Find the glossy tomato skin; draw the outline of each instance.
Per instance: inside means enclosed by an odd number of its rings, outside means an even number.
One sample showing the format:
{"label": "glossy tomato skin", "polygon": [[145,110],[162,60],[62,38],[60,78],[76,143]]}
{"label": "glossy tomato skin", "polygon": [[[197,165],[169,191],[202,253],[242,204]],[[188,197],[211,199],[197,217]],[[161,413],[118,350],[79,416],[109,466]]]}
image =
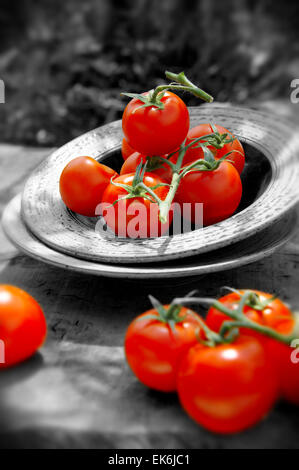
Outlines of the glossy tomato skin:
{"label": "glossy tomato skin", "polygon": [[272,363],[265,349],[259,341],[254,338],[244,336],[239,338],[233,343],[209,348],[198,345],[190,349],[181,360],[178,372],[177,387],[180,400],[182,405],[186,411],[194,420],[207,429],[215,433],[228,434],[240,432],[252,426],[261,420],[270,410],[274,404],[278,394],[277,376]]}
{"label": "glossy tomato skin", "polygon": [[223,161],[216,170],[210,171],[195,171],[187,174],[180,182],[176,196],[176,201],[181,204],[186,203],[192,204],[191,217],[193,223],[195,220],[195,212],[194,207],[195,203],[203,203],[203,225],[206,226],[216,223],[229,217],[235,212],[240,202],[242,194],[242,183],[238,172],[230,163]]}
{"label": "glossy tomato skin", "polygon": [[67,164],[62,173],[60,179],[60,193],[63,201],[69,209],[79,214],[90,217],[94,217],[97,205],[100,204],[104,190],[110,182],[112,177],[117,176],[117,173],[106,165],[101,164],[92,158],[87,156],[82,156],[76,158]]}
{"label": "glossy tomato skin", "polygon": [[[197,343],[196,332],[199,328],[198,315],[189,309],[182,307],[180,314],[183,320],[175,325],[175,334],[172,330],[169,325],[158,320],[158,315],[155,309],[150,310],[139,316],[130,324],[125,337],[125,352],[128,363],[130,367],[138,379],[145,385],[153,389],[165,392],[171,392],[176,390],[176,375],[179,362],[182,355],[189,348]],[[149,315],[157,316],[157,320],[146,317]]]}
{"label": "glossy tomato skin", "polygon": [[4,343],[4,363],[0,363],[0,368],[4,368],[12,366],[21,362],[31,357],[44,342],[46,337],[47,327],[45,318],[41,308],[34,298],[24,291],[16,287],[9,285],[0,285],[0,338]]}
{"label": "glossy tomato skin", "polygon": [[[233,152],[228,156],[228,160],[229,160],[241,175],[244,167],[245,161],[245,154],[244,149],[240,141],[236,137],[233,142],[224,145],[222,149],[216,149],[213,147],[208,147],[213,153],[216,159],[221,158],[229,152]],[[189,130],[187,138],[186,145],[190,144],[192,140],[214,132],[212,126],[209,124],[201,124]],[[192,147],[187,150],[183,161],[185,165],[192,162],[196,160],[205,157],[201,148],[194,148]],[[219,125],[216,125],[217,130],[221,134],[227,133],[229,138],[234,135],[225,128]]]}
{"label": "glossy tomato skin", "polygon": [[[253,321],[261,325],[265,325],[272,328],[276,329],[281,326],[285,325],[289,325],[293,323],[293,318],[291,310],[279,299],[277,298],[270,302],[263,310],[256,310],[246,304],[243,310],[246,316]],[[232,320],[228,316],[213,307],[208,310],[206,322],[213,331],[219,332],[220,329],[224,321]],[[232,292],[218,299],[218,301],[228,308],[234,310],[238,308],[240,297],[237,293]],[[252,290],[252,292],[256,293],[262,302],[271,299],[274,295],[257,290]],[[261,340],[265,341],[269,340],[266,337],[250,329],[241,329],[241,331],[247,335],[252,335],[257,337]],[[244,294],[244,290],[240,290],[240,294]]]}
{"label": "glossy tomato skin", "polygon": [[[102,200],[103,210],[103,216],[109,228],[117,235],[122,237],[137,238],[141,238],[161,236],[167,231],[172,220],[172,210],[169,214],[167,223],[163,224],[159,221],[159,217],[158,204],[154,203],[143,197],[136,197],[125,200],[121,200],[114,204],[119,199],[128,194],[126,190],[113,184],[109,184],[104,192]],[[164,184],[167,182],[153,173],[145,173],[143,183],[150,188],[159,184]],[[113,180],[113,182],[132,186],[135,174],[133,173],[121,175]],[[168,192],[168,186],[162,186],[153,190],[160,199],[164,200]],[[140,217],[138,230],[139,234],[135,232],[135,228],[136,217]]]}
{"label": "glossy tomato skin", "polygon": [[161,156],[170,153],[179,147],[186,137],[189,129],[189,113],[187,108],[183,101],[176,95],[172,92],[166,91],[161,101],[164,105],[164,109],[159,109],[153,106],[152,107],[140,108],[144,104],[136,98],[129,102],[124,111],[122,121],[123,131],[126,139],[130,146],[142,154],[148,156]]}
{"label": "glossy tomato skin", "polygon": [[[294,348],[249,329],[243,328],[240,333],[256,337],[266,348],[277,372],[279,377],[280,393],[283,398],[292,403],[299,405],[299,362],[292,362],[292,353],[294,353]],[[289,335],[292,331],[294,326],[294,318],[290,309],[279,299],[277,298],[272,301],[261,311],[256,310],[248,306],[244,306],[244,312],[246,316],[256,323],[272,328],[281,334]],[[231,319],[213,307],[209,309],[206,319],[207,325],[213,330],[217,332],[219,331],[224,321]],[[240,297],[235,293],[230,293],[218,300],[227,307],[233,309],[237,309]],[[262,301],[269,299],[274,296],[270,294],[256,290],[252,290],[259,296]],[[240,293],[245,293],[241,289]]]}
{"label": "glossy tomato skin", "polygon": [[126,160],[136,151],[130,146],[125,138],[123,138],[122,143],[121,151],[123,159]]}
{"label": "glossy tomato skin", "polygon": [[[292,347],[291,345],[284,344],[273,339],[269,339],[267,345],[268,350],[274,364],[279,374],[280,392],[283,399],[295,405],[299,406],[299,352],[297,339]],[[284,335],[290,335],[295,325],[295,319],[294,318],[288,322],[282,322],[276,326],[275,330]]]}
{"label": "glossy tomato skin", "polygon": [[[146,161],[146,157],[138,152],[136,152],[129,156],[122,166],[120,173],[120,175],[131,173],[135,172],[138,166],[142,160],[143,165]],[[172,176],[172,172],[170,166],[166,163],[161,167],[156,169],[148,168],[148,171],[157,175],[168,182],[171,182]]]}

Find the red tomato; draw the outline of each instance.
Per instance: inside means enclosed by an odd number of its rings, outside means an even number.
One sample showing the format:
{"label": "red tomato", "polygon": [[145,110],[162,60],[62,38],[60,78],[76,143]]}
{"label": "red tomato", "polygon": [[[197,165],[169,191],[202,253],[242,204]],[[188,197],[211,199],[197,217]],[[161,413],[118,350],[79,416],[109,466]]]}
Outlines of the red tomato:
{"label": "red tomato", "polygon": [[261,343],[254,338],[244,336],[238,338],[234,343],[219,345],[215,347],[205,347],[198,345],[190,349],[182,359],[178,371],[177,387],[180,400],[185,410],[193,419],[204,427],[213,432],[226,434],[240,432],[260,421],[269,411],[274,404],[277,397],[277,377],[270,359]]}
{"label": "red tomato", "polygon": [[69,162],[62,172],[60,179],[60,193],[63,201],[68,208],[73,211],[85,216],[94,217],[96,208],[101,201],[103,193],[107,186],[110,182],[112,177],[118,175],[115,171],[107,166],[100,163],[88,156],[81,156]]}
{"label": "red tomato", "polygon": [[186,137],[189,129],[189,115],[187,107],[179,97],[171,92],[166,91],[161,101],[164,105],[164,109],[159,109],[154,106],[142,108],[143,102],[135,98],[129,102],[124,111],[122,121],[123,131],[126,139],[130,146],[143,155],[152,156],[161,156],[170,153],[179,147]]}
{"label": "red tomato", "polygon": [[[167,223],[163,224],[159,221],[159,213],[158,204],[151,201],[142,196],[118,201],[115,205],[114,202],[128,194],[126,190],[111,183],[107,187],[103,195],[102,201],[103,205],[103,216],[108,226],[118,236],[134,238],[141,238],[159,236],[163,235],[168,228],[172,220],[172,211],[170,211]],[[153,173],[145,173],[143,183],[150,188],[159,184],[164,184],[167,182]],[[118,183],[132,186],[135,174],[130,174],[122,175],[114,179],[112,183]],[[162,186],[152,190],[163,201],[168,194],[168,186]]]}
{"label": "red tomato", "polygon": [[[0,285],[0,338],[1,342],[0,368],[9,367],[27,359],[35,353],[37,349],[41,347],[45,340],[47,329],[45,317],[41,308],[34,298],[24,291],[16,287],[8,285]],[[1,357],[4,352],[4,358]]]}
{"label": "red tomato", "polygon": [[[267,346],[273,362],[279,374],[280,389],[281,395],[285,400],[296,405],[299,405],[299,350],[298,352],[299,342],[295,341],[294,347],[289,346],[275,340],[269,340]],[[276,331],[282,334],[290,334],[295,323],[289,322],[289,326],[287,323],[283,323],[276,327]]]}
{"label": "red tomato", "polygon": [[[263,325],[276,329],[281,325],[289,325],[293,323],[293,318],[292,313],[285,304],[277,298],[269,303],[263,310],[258,310],[246,304],[243,310],[248,318],[257,323]],[[212,306],[207,313],[206,322],[211,329],[218,333],[224,321],[232,320],[229,317]],[[226,307],[233,310],[237,309],[240,301],[240,297],[236,292],[231,292],[217,300]],[[256,290],[251,290],[260,297],[261,302],[265,302],[273,297],[273,295]],[[247,335],[252,335],[256,336],[262,341],[266,337],[250,329],[241,329],[241,331]],[[244,294],[244,290],[240,290],[240,294]]]}
{"label": "red tomato", "polygon": [[[151,157],[151,160],[148,160],[147,171],[155,174],[166,180],[168,182],[170,182],[172,178],[172,171],[169,165],[165,162],[161,167],[161,162],[155,161],[151,166],[151,161],[155,160],[155,157]],[[135,172],[140,162],[145,163],[147,158],[146,156],[142,155],[138,152],[136,152],[129,156],[122,166],[120,173],[120,175],[131,173]],[[159,166],[156,170],[154,167],[158,165]]]}
{"label": "red tomato", "polygon": [[210,171],[195,171],[187,174],[180,182],[176,196],[176,201],[181,204],[186,203],[192,204],[191,216],[191,220],[195,222],[195,203],[203,203],[203,225],[207,226],[216,223],[229,217],[235,212],[240,202],[242,194],[242,183],[238,172],[230,163],[223,161],[216,170]]}
{"label": "red tomato", "polygon": [[[262,342],[267,349],[279,375],[279,379],[281,395],[288,401],[299,405],[299,363],[292,362],[292,355],[294,348],[249,329],[239,329],[242,334],[254,336]],[[277,298],[272,301],[262,310],[257,310],[247,305],[244,308],[244,314],[253,321],[262,325],[269,327],[282,334],[290,334],[294,326],[294,318],[290,309],[279,299]],[[230,320],[230,318],[213,307],[209,309],[206,319],[207,325],[213,330],[217,332],[219,331],[224,321]],[[220,298],[219,302],[231,309],[236,309],[241,298],[235,293],[231,293]],[[274,296],[270,294],[255,290],[253,292],[257,294],[262,302]],[[241,289],[240,293],[245,293]]]}
{"label": "red tomato", "polygon": [[[239,173],[240,175],[244,167],[245,161],[245,155],[243,147],[239,140],[235,138],[235,140],[231,143],[225,144],[222,148],[218,150],[213,147],[209,146],[208,148],[212,151],[216,159],[218,159],[222,157],[229,152],[233,152],[228,156],[228,160],[232,163]],[[212,126],[209,124],[201,124],[189,130],[186,145],[190,144],[192,140],[214,132]],[[185,165],[194,161],[200,159],[204,158],[203,150],[200,148],[195,148],[197,144],[195,146],[190,148],[187,150],[183,161]],[[220,134],[228,133],[228,138],[234,135],[222,126],[217,125],[215,126]]]}
{"label": "red tomato", "polygon": [[[179,314],[182,318],[182,321],[175,324],[175,333],[168,324],[158,319],[158,312],[154,309],[148,311],[136,318],[130,325],[127,331],[125,339],[125,351],[127,360],[133,372],[142,383],[151,388],[166,392],[170,392],[176,390],[176,376],[178,364],[182,354],[189,348],[197,343],[196,332],[199,328],[198,315],[189,309],[182,307]],[[148,315],[155,315],[157,319],[148,318]],[[163,306],[167,308],[170,306]]]}
{"label": "red tomato", "polygon": [[125,138],[122,141],[122,145],[121,150],[122,156],[124,160],[128,160],[126,159],[136,151],[128,144],[128,143]]}

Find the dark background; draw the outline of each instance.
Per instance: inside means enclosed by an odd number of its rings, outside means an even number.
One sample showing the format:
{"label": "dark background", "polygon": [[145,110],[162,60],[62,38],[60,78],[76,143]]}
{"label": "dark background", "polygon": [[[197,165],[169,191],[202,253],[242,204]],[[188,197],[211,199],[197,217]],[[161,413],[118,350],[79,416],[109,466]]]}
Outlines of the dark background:
{"label": "dark background", "polygon": [[[263,0],[27,0],[0,0],[0,77],[6,82],[6,104],[0,107],[0,141],[45,146],[59,145],[85,131],[120,117],[126,100],[119,95],[121,91],[140,92],[151,88],[163,80],[165,68],[175,71],[185,70],[191,79],[212,94],[219,101],[242,103],[289,99],[291,79],[299,77],[299,0],[273,1]],[[186,96],[187,104],[195,104],[196,98]]]}

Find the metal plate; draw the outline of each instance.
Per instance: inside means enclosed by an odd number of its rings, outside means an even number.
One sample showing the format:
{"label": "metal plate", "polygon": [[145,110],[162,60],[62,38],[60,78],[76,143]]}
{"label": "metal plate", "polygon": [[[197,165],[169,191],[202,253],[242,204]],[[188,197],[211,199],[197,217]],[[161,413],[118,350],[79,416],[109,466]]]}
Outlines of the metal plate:
{"label": "metal plate", "polygon": [[38,260],[60,267],[85,273],[103,276],[123,278],[166,278],[183,277],[207,274],[213,272],[222,271],[254,262],[270,255],[290,238],[296,229],[296,211],[289,212],[278,222],[269,228],[242,241],[225,248],[209,253],[182,260],[163,262],[152,265],[145,264],[133,265],[119,265],[99,263],[75,258],[56,251],[41,243],[28,229],[22,220],[20,212],[21,196],[19,195],[12,200],[4,210],[2,221],[4,230],[8,237],[21,251]]}
{"label": "metal plate", "polygon": [[[43,162],[27,181],[22,198],[22,215],[30,231],[46,245],[71,256],[92,261],[114,263],[135,263],[156,262],[192,256],[224,247],[257,233],[280,218],[299,200],[299,167],[298,163],[299,137],[297,130],[290,123],[281,121],[274,116],[250,109],[217,105],[206,105],[190,109],[191,127],[203,122],[216,122],[229,129],[244,142],[256,147],[268,160],[271,167],[271,176],[266,188],[253,203],[223,222],[195,231],[171,237],[164,237],[139,240],[108,240],[94,231],[94,222],[90,223],[90,219],[79,217],[67,210],[61,200],[59,192],[59,177],[66,164],[76,156],[87,155],[102,160],[120,147],[122,135],[120,121],[101,127],[78,138],[59,149]],[[251,185],[257,184],[254,178]]]}

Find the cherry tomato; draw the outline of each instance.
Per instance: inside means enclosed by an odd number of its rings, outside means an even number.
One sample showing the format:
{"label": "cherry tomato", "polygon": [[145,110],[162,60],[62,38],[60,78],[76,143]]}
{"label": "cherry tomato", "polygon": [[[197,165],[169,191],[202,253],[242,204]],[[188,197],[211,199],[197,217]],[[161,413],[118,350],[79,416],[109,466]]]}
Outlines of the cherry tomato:
{"label": "cherry tomato", "polygon": [[[147,386],[154,389],[166,392],[170,392],[176,390],[176,376],[179,360],[182,354],[189,348],[197,343],[196,332],[200,330],[199,326],[198,315],[189,309],[182,307],[179,314],[182,318],[181,322],[176,323],[173,331],[168,323],[162,322],[158,317],[158,312],[154,309],[148,311],[136,318],[130,325],[127,331],[125,339],[125,349],[126,357],[131,369],[140,381]],[[149,315],[156,317],[158,319],[148,318]],[[166,304],[165,308],[170,307]]]}
{"label": "cherry tomato", "polygon": [[186,203],[191,203],[191,220],[195,222],[195,203],[203,203],[203,225],[207,226],[216,223],[229,217],[235,212],[240,202],[242,194],[242,183],[238,172],[230,163],[223,161],[218,168],[212,171],[196,171],[188,173],[180,182],[176,196],[176,201],[181,204]]}
{"label": "cherry tomato", "polygon": [[97,205],[100,204],[104,190],[110,182],[112,177],[117,176],[115,171],[107,166],[100,163],[88,156],[81,156],[73,160],[67,164],[62,173],[60,179],[60,193],[63,201],[68,208],[73,211],[85,216],[94,217]]}
{"label": "cherry tomato", "polygon": [[[122,175],[113,180],[113,184],[109,184],[104,192],[102,200],[103,208],[103,216],[108,226],[118,236],[134,238],[140,238],[160,236],[167,230],[172,220],[172,211],[170,211],[167,223],[163,224],[159,221],[159,213],[158,204],[149,200],[145,197],[141,196],[128,199],[118,200],[129,194],[124,188],[116,186],[118,183],[132,186],[135,174],[130,172],[130,174]],[[164,184],[167,182],[153,173],[145,173],[143,183],[150,188],[160,184]],[[153,189],[154,193],[163,201],[168,193],[168,186],[162,186]]]}
{"label": "cherry tomato", "polygon": [[[282,397],[291,402],[299,405],[299,362],[292,362],[292,353],[294,353],[294,348],[249,329],[244,328],[239,330],[243,334],[254,336],[260,340],[267,349],[275,367],[279,375],[280,390]],[[292,332],[294,325],[294,317],[291,311],[280,299],[275,298],[262,310],[257,310],[250,306],[246,305],[243,310],[246,316],[256,323],[272,328],[279,333],[287,335]],[[219,331],[224,321],[230,320],[230,318],[212,306],[209,310],[206,319],[207,325],[213,330],[217,332]],[[237,293],[231,293],[220,298],[219,302],[231,309],[236,309],[239,303],[240,299]],[[272,298],[272,295],[261,291],[253,290],[259,297],[262,302]],[[245,292],[240,289],[242,295]]]}
{"label": "cherry tomato", "polygon": [[259,341],[252,337],[243,336],[238,338],[234,343],[219,345],[215,347],[206,347],[199,345],[192,347],[181,360],[178,371],[177,389],[181,403],[188,414],[197,422],[212,432],[225,434],[239,432],[253,425],[259,421],[267,414],[274,404],[277,397],[277,376],[265,349]]}
{"label": "cherry tomato", "polygon": [[189,129],[189,113],[187,108],[183,101],[176,95],[171,92],[166,91],[160,101],[164,104],[164,109],[159,109],[154,106],[142,108],[143,102],[135,98],[129,102],[124,111],[122,122],[123,130],[126,140],[132,148],[144,155],[151,156],[161,156],[170,153],[179,147],[186,137]]}
{"label": "cherry tomato", "polygon": [[121,151],[123,159],[126,160],[128,160],[126,159],[136,151],[130,146],[125,138],[123,138],[122,143]]}
{"label": "cherry tomato", "polygon": [[[241,174],[244,167],[245,161],[245,155],[243,147],[239,140],[235,138],[232,143],[225,144],[221,149],[215,149],[215,147],[209,146],[208,147],[213,153],[216,159],[218,159],[222,157],[229,152],[232,152],[227,158],[237,170]],[[189,130],[187,138],[186,145],[190,144],[192,140],[214,132],[212,126],[209,124],[201,124]],[[195,143],[195,147],[191,147],[187,150],[183,160],[184,164],[190,163],[196,160],[204,157],[203,151],[200,147],[195,149],[196,145]],[[228,133],[228,137],[234,137],[232,133],[222,126],[217,125],[215,126],[220,134]]]}
{"label": "cherry tomato", "polygon": [[[155,174],[166,180],[168,182],[170,182],[172,178],[172,171],[170,167],[167,163],[162,164],[157,160],[151,164],[152,160],[156,160],[155,157],[151,157],[151,158],[148,162],[147,171]],[[122,166],[120,173],[120,175],[131,173],[135,172],[140,162],[145,163],[147,159],[147,157],[143,155],[138,152],[136,152],[129,156]],[[153,168],[153,166],[158,166],[158,168]]]}
{"label": "cherry tomato", "polygon": [[[275,297],[269,304],[267,304],[263,310],[258,310],[248,305],[245,305],[243,311],[246,316],[251,320],[259,324],[267,326],[276,329],[281,325],[286,325],[287,328],[292,326],[293,322],[293,318],[292,313],[286,305],[282,301]],[[211,329],[218,333],[224,321],[232,320],[232,319],[212,306],[207,313],[206,322]],[[226,307],[233,310],[237,310],[240,300],[240,296],[234,292],[231,292],[217,300]],[[259,296],[261,303],[273,298],[273,295],[256,290],[251,291]],[[266,337],[250,329],[244,329],[239,330],[247,335],[253,335],[257,337],[261,340],[266,340]],[[239,290],[240,294],[244,294],[244,290]]]}
{"label": "cherry tomato", "polygon": [[[299,343],[295,340],[294,348],[272,339],[268,341],[267,347],[273,362],[279,374],[280,391],[282,398],[291,403],[299,406],[299,350],[298,352]],[[287,322],[282,323],[275,328],[279,333],[287,335],[292,332],[294,325],[294,318],[293,322],[285,323]]]}
{"label": "cherry tomato", "polygon": [[0,285],[0,328],[1,352],[4,353],[4,358],[1,357],[0,364],[0,368],[6,368],[21,362],[29,358],[41,347],[45,340],[47,329],[45,317],[41,308],[34,298],[24,291],[16,287],[9,285]]}

